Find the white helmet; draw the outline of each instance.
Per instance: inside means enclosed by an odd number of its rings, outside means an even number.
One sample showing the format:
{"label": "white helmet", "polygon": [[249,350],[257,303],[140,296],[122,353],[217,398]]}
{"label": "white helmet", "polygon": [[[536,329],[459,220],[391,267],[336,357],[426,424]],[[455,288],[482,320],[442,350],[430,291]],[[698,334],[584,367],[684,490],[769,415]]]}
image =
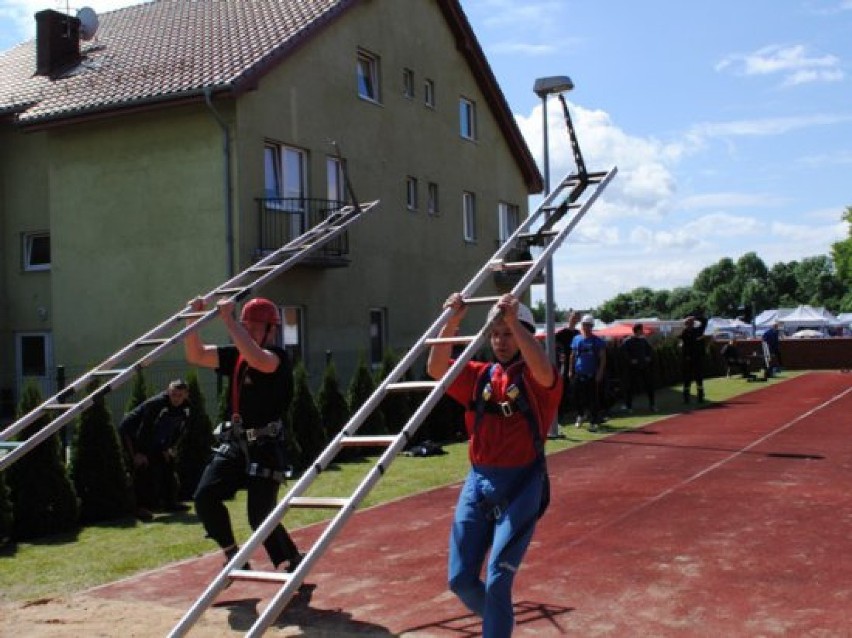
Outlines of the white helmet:
{"label": "white helmet", "polygon": [[[517,315],[519,321],[531,332],[535,335],[536,328],[534,316],[530,308],[524,304],[519,302],[518,304]],[[496,305],[489,311],[488,319],[489,323],[499,312],[499,311]]]}
{"label": "white helmet", "polygon": [[593,315],[589,314],[585,314],[581,319],[581,324],[594,325],[595,321]]}

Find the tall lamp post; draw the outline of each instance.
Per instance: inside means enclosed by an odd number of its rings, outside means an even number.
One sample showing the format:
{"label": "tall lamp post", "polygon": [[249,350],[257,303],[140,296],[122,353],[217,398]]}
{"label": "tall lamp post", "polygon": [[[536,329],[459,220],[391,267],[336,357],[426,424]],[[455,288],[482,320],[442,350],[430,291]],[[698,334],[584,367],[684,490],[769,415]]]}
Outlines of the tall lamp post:
{"label": "tall lamp post", "polygon": [[[557,95],[572,90],[575,86],[568,76],[550,76],[541,78],[535,80],[533,90],[542,102],[543,124],[543,165],[544,191],[545,197],[550,194],[550,180],[547,99],[549,95]],[[553,260],[550,256],[545,263],[545,296],[546,348],[549,359],[556,365],[554,311],[554,281]],[[559,438],[558,420],[554,419],[549,428],[548,438]]]}

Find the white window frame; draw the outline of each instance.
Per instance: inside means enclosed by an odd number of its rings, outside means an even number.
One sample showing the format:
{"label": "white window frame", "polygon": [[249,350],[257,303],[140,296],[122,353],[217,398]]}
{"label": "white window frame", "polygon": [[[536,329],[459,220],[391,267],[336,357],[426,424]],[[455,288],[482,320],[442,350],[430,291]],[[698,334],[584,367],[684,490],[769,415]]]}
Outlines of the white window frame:
{"label": "white window frame", "polygon": [[373,370],[378,369],[381,365],[387,345],[387,309],[382,307],[369,308],[369,347],[370,365]]}
{"label": "white window frame", "polygon": [[406,206],[409,211],[418,211],[418,181],[416,177],[410,176],[406,176]]}
{"label": "white window frame", "polygon": [[[23,233],[22,242],[23,269],[26,271],[47,271],[51,269],[50,240],[50,236],[49,232],[44,231]],[[39,240],[47,240],[47,261],[34,261],[36,255],[40,252],[34,244]]]}
{"label": "white window frame", "polygon": [[427,78],[424,81],[423,89],[424,87],[424,103],[427,107],[431,108],[435,108],[435,85],[433,80]]}
{"label": "white window frame", "polygon": [[520,207],[516,205],[501,201],[498,204],[498,236],[500,244],[505,243],[508,239],[517,229],[520,225]]}
{"label": "white window frame", "polygon": [[303,233],[306,226],[306,218],[307,174],[308,160],[306,151],[296,147],[270,142],[264,144],[264,188],[265,198],[287,198],[295,200],[287,202],[267,202],[266,208],[270,210],[279,210],[289,215],[291,239]]}
{"label": "white window frame", "polygon": [[407,68],[403,68],[403,96],[413,100],[415,97],[415,83],[414,70]]}
{"label": "white window frame", "polygon": [[363,49],[358,49],[357,54],[356,67],[358,94],[360,98],[376,103],[380,103],[381,99],[381,90],[379,57]]}
{"label": "white window frame", "polygon": [[304,309],[300,306],[280,306],[279,310],[281,314],[282,321],[280,333],[280,342],[281,346],[288,354],[291,364],[294,365],[300,361],[305,361],[306,347],[306,342],[305,335],[306,329],[305,314]]}
{"label": "white window frame", "polygon": [[427,189],[427,211],[429,215],[436,216],[440,214],[440,207],[439,188],[437,183],[429,181]]}
{"label": "white window frame", "polygon": [[326,195],[327,199],[333,201],[346,202],[345,174],[344,173],[344,160],[340,158],[328,156],[326,160]]}
{"label": "white window frame", "polygon": [[468,191],[464,191],[462,196],[463,212],[463,235],[464,241],[471,243],[476,242],[477,238],[476,209],[476,198],[474,193]]}
{"label": "white window frame", "polygon": [[476,105],[472,100],[462,97],[459,102],[460,134],[462,138],[474,141],[477,139]]}

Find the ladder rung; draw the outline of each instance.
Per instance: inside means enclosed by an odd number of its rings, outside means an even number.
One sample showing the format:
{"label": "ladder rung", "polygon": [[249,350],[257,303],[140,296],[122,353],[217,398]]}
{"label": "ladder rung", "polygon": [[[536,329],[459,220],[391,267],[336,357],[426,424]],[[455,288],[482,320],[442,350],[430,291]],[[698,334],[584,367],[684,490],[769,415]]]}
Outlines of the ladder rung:
{"label": "ladder rung", "polygon": [[249,268],[249,272],[268,272],[276,269],[279,266],[271,265],[265,265],[261,266],[260,265]]}
{"label": "ladder rung", "polygon": [[359,436],[342,437],[341,444],[348,447],[356,447],[360,446],[369,447],[381,445],[390,445],[394,443],[397,437],[393,436],[369,435]]}
{"label": "ladder rung", "polygon": [[213,294],[224,296],[232,295],[237,294],[242,292],[247,288],[243,287],[235,287],[231,288],[220,288],[213,291]]}
{"label": "ladder rung", "polygon": [[0,441],[0,450],[6,449],[11,450],[15,449],[24,443],[23,442],[13,441]]}
{"label": "ladder rung", "polygon": [[478,304],[483,304],[492,305],[498,301],[502,298],[498,296],[486,296],[484,297],[472,297],[464,299],[464,302],[469,305]]}
{"label": "ladder rung", "polygon": [[415,381],[411,382],[400,382],[388,384],[386,389],[389,391],[420,391],[433,389],[437,384],[436,382],[426,381]]}
{"label": "ladder rung", "polygon": [[518,240],[531,239],[538,239],[542,237],[548,237],[557,235],[560,232],[557,230],[549,229],[533,233],[522,233],[518,235]]}
{"label": "ladder rung", "polygon": [[439,337],[427,339],[424,342],[425,345],[462,345],[470,343],[476,338],[472,336],[455,336],[453,337]]}
{"label": "ladder rung", "polygon": [[177,315],[175,319],[181,320],[179,319],[199,318],[207,315],[209,311],[190,311],[188,312],[184,312]]}
{"label": "ladder rung", "polygon": [[153,346],[161,345],[168,342],[168,339],[158,338],[160,339],[144,339],[137,341],[135,345],[138,347],[142,347]]}
{"label": "ladder rung", "polygon": [[500,272],[498,271],[519,270],[526,270],[535,264],[535,261],[522,261],[518,262],[492,262],[490,265],[493,271]]}
{"label": "ladder rung", "polygon": [[332,497],[305,497],[293,497],[290,502],[291,506],[303,508],[319,508],[323,509],[342,508],[349,504],[350,499],[346,498]]}
{"label": "ladder rung", "polygon": [[291,580],[293,574],[280,572],[268,572],[249,570],[244,570],[240,569],[229,572],[229,577],[235,580],[240,580],[260,582],[264,582],[285,583]]}
{"label": "ladder rung", "polygon": [[58,403],[52,404],[44,404],[42,409],[49,410],[69,410],[77,407],[77,403],[68,404]]}
{"label": "ladder rung", "polygon": [[96,370],[91,373],[94,376],[116,376],[121,374],[127,371],[127,369],[107,369],[103,370]]}

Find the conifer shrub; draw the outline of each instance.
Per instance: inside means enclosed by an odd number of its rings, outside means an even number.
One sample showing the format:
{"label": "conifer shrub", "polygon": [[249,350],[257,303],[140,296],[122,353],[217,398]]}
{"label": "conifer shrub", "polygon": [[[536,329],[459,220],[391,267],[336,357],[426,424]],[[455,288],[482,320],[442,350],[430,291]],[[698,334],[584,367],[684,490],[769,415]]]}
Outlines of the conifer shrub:
{"label": "conifer shrub", "polygon": [[144,402],[148,398],[149,394],[146,381],[142,369],[138,368],[134,373],[131,388],[131,392],[125,407],[125,413],[129,413]]}
{"label": "conifer shrub", "polygon": [[12,505],[10,491],[6,483],[5,476],[5,472],[0,472],[0,548],[11,539],[13,522],[12,511]]}
{"label": "conifer shrub", "polygon": [[[357,411],[361,408],[374,391],[375,385],[362,352],[359,358],[358,363],[351,379],[347,399],[351,415],[355,415]],[[384,420],[384,416],[379,408],[372,411],[359,428],[356,435],[386,435],[387,431]],[[380,453],[383,448],[376,448],[361,447],[352,449],[361,455]]]}
{"label": "conifer shrub", "polygon": [[310,389],[308,382],[308,375],[304,364],[300,362],[296,366],[294,372],[294,392],[289,411],[289,421],[292,425],[293,433],[301,448],[301,454],[298,465],[301,468],[308,467],[325,448],[327,440],[320,413]]}
{"label": "conifer shrub", "polygon": [[[91,406],[79,416],[76,422],[72,440],[69,473],[80,502],[80,521],[85,524],[120,518],[132,512],[133,502],[132,488],[117,432],[102,393],[95,397]],[[94,392],[99,385],[95,380],[86,389],[87,394]]]}
{"label": "conifer shrub", "polygon": [[[13,524],[12,529],[12,540],[27,540],[78,529],[79,503],[63,459],[61,442],[58,434],[54,433],[6,469],[8,485],[11,495]],[[33,380],[28,380],[22,392],[18,413],[18,419],[44,402],[40,389]],[[45,415],[27,427],[20,438],[27,438],[40,430],[50,421]]]}
{"label": "conifer shrub", "polygon": [[[387,430],[393,434],[398,434],[403,428],[413,413],[411,392],[388,392],[381,403],[380,407]],[[384,354],[382,364],[376,378],[376,386],[388,377],[398,363],[398,358],[392,349],[387,349]],[[406,371],[401,381],[410,381],[410,371]]]}
{"label": "conifer shrub", "polygon": [[[336,368],[333,362],[329,361],[325,369],[321,386],[317,395],[317,406],[319,410],[322,424],[329,442],[338,435],[349,419],[349,408],[345,397],[340,388]],[[343,450],[337,455],[337,460],[341,461],[345,460],[350,450]]]}
{"label": "conifer shrub", "polygon": [[215,444],[212,421],[206,410],[205,398],[200,388],[197,371],[192,370],[187,373],[186,381],[188,388],[188,399],[191,405],[190,414],[185,425],[185,430],[179,439],[177,445],[176,468],[179,484],[179,500],[189,500],[194,493],[202,474],[212,455],[212,449]]}

